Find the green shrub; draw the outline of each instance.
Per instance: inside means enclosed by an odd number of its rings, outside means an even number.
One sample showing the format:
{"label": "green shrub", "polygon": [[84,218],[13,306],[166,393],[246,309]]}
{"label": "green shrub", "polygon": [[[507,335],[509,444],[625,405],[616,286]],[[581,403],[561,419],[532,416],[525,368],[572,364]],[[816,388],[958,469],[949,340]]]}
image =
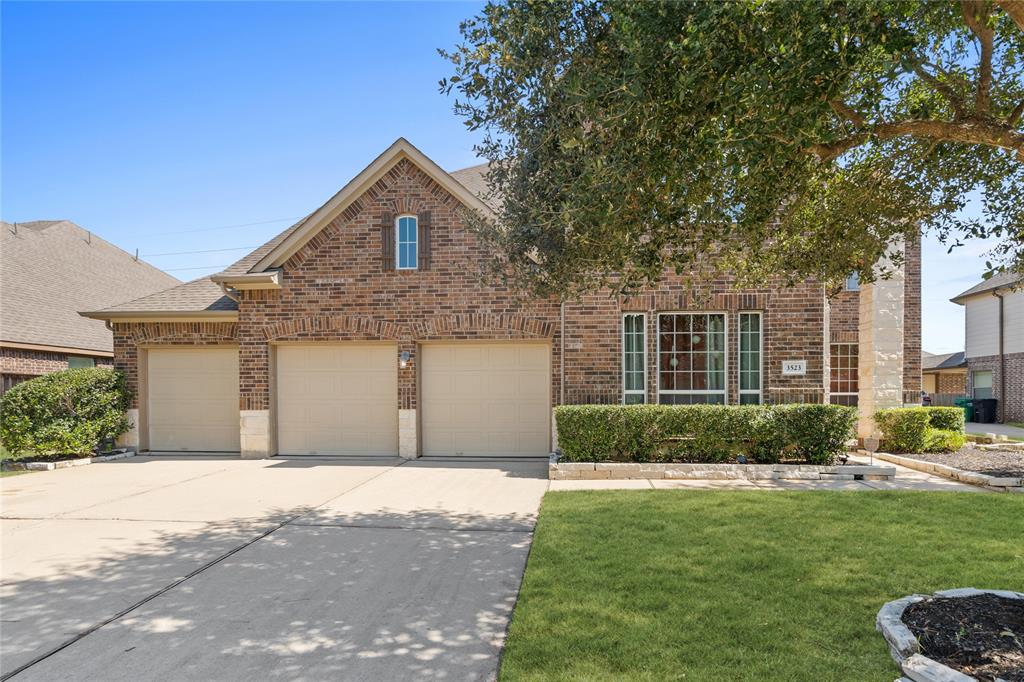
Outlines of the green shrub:
{"label": "green shrub", "polygon": [[929,414],[930,426],[936,429],[959,432],[963,433],[965,429],[965,417],[963,408],[957,407],[930,407],[925,408]]}
{"label": "green shrub", "polygon": [[656,462],[660,461],[723,462],[742,454],[759,463],[773,463],[787,457],[818,463],[830,463],[845,450],[845,444],[852,435],[855,409],[830,405],[743,406],[702,405],[682,406],[647,405],[615,406],[579,405],[557,407],[556,414],[559,445],[565,458],[571,461],[623,461]]}
{"label": "green shrub", "polygon": [[774,408],[780,412],[788,442],[797,458],[817,464],[832,464],[837,456],[845,451],[846,442],[853,436],[856,413],[855,408],[833,405],[819,404],[780,405]]}
{"label": "green shrub", "polygon": [[920,407],[894,408],[879,410],[875,415],[875,420],[882,433],[881,450],[896,453],[918,453],[923,452],[926,445],[927,432],[930,427],[930,416],[928,408]]}
{"label": "green shrub", "polygon": [[929,453],[944,452],[955,452],[964,446],[966,442],[966,437],[963,431],[929,428],[926,434],[924,451]]}
{"label": "green shrub", "polygon": [[912,407],[881,410],[874,416],[883,435],[881,448],[886,451],[898,453],[948,452],[960,449],[965,443],[963,409],[955,407]]}
{"label": "green shrub", "polygon": [[119,436],[130,428],[125,412],[131,402],[123,374],[107,368],[83,368],[67,370],[42,376],[16,385],[0,398],[0,442],[14,455],[22,453],[88,455],[105,439]]}

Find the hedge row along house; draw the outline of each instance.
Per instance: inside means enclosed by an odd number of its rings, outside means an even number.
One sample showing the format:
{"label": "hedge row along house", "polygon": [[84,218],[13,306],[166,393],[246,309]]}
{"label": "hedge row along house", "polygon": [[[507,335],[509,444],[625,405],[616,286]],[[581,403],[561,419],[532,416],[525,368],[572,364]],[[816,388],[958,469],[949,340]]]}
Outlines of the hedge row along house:
{"label": "hedge row along house", "polygon": [[109,306],[131,298],[160,291],[179,284],[179,280],[126,252],[69,220],[0,223],[0,394],[22,381],[68,368],[112,365],[113,349],[112,333],[101,321],[82,318],[77,312],[86,308]]}
{"label": "hedge row along house", "polygon": [[[151,451],[229,451],[249,458],[276,455],[393,455],[540,456],[554,449],[553,407],[560,404],[599,403],[736,404],[799,402],[857,402],[857,395],[883,396],[886,405],[918,401],[921,388],[919,245],[910,243],[905,276],[874,287],[880,295],[864,297],[854,282],[832,299],[820,283],[808,281],[793,287],[734,290],[724,278],[693,290],[669,274],[657,287],[625,299],[593,294],[577,301],[524,299],[514,290],[482,282],[478,271],[487,252],[462,221],[465,208],[487,213],[485,165],[447,173],[404,139],[399,139],[321,207],[221,273],[84,315],[111,322],[114,332],[114,362],[136,392],[127,444]],[[882,356],[898,360],[876,371],[858,365],[858,339],[884,319],[893,327],[869,338]],[[866,378],[874,392],[865,392],[857,377]]]}

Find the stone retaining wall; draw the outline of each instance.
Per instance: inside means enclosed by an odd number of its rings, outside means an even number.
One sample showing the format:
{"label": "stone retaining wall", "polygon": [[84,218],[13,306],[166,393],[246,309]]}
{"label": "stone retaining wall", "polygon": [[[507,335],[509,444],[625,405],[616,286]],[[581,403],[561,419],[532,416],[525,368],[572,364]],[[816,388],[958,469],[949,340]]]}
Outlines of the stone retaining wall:
{"label": "stone retaining wall", "polygon": [[882,460],[916,470],[945,477],[954,480],[974,485],[978,485],[997,492],[1007,492],[1024,493],[1024,478],[1012,477],[1000,477],[969,471],[963,470],[946,465],[934,463],[882,452],[875,452],[874,457]]}
{"label": "stone retaining wall", "polygon": [[768,465],[659,463],[622,463],[560,462],[553,455],[549,463],[549,480],[640,479],[709,480],[818,480],[826,481],[847,480],[893,480],[896,470],[892,467],[865,465],[804,465],[780,464]]}

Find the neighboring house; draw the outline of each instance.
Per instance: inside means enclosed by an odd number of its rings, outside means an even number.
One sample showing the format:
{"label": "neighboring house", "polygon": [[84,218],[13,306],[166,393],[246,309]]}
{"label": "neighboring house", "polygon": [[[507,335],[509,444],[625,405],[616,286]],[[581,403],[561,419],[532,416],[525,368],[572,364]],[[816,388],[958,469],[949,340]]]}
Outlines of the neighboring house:
{"label": "neighboring house", "polygon": [[[486,213],[484,165],[447,173],[405,140],[397,141],[320,208],[221,273],[86,315],[113,323],[116,366],[126,371],[137,397],[132,413],[138,427],[124,443],[158,451],[239,451],[247,457],[287,454],[477,455],[538,456],[553,449],[553,405],[584,403],[738,404],[829,401],[832,343],[856,347],[856,291],[844,295],[842,316],[835,316],[823,285],[810,281],[787,287],[734,290],[725,278],[690,289],[670,273],[658,287],[627,298],[596,294],[562,304],[556,299],[524,299],[507,288],[483,282],[479,273],[487,252],[462,221],[465,207]],[[919,251],[913,243],[906,282],[906,368],[903,393],[915,401],[920,391]],[[856,350],[842,361],[843,394],[856,374]]]}
{"label": "neighboring house", "polygon": [[934,397],[936,395],[961,397],[966,395],[967,364],[964,351],[954,353],[938,354],[922,352],[922,390]]}
{"label": "neighboring house", "polygon": [[70,221],[35,221],[23,223],[0,223],[0,394],[21,381],[61,369],[113,364],[113,335],[102,321],[86,319],[76,314],[83,309],[109,306],[145,292],[152,293],[180,283],[177,279],[134,257]]}
{"label": "neighboring house", "polygon": [[997,419],[1001,422],[1011,421],[1015,422],[1024,421],[1024,280],[1016,273],[1006,272],[994,276],[954,297],[952,302],[965,306],[965,353],[967,364],[967,393],[974,398],[994,398],[999,400]]}

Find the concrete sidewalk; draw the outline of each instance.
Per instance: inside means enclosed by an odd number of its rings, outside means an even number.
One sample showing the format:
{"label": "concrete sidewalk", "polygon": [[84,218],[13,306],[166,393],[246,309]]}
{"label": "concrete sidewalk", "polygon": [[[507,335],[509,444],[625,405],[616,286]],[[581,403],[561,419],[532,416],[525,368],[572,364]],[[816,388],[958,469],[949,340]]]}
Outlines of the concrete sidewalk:
{"label": "concrete sidewalk", "polygon": [[140,457],[109,463],[2,479],[2,571],[0,589],[3,611],[0,664],[5,675],[27,665],[18,680],[266,679],[279,678],[388,680],[413,678],[482,679],[493,677],[523,570],[540,500],[547,487],[546,462],[499,462],[306,459],[246,460],[196,457]]}
{"label": "concrete sidewalk", "polygon": [[989,424],[969,422],[965,426],[966,433],[982,435],[989,433],[993,433],[997,435],[1004,435],[1013,438],[1024,440],[1024,429],[1004,424],[993,423]]}

